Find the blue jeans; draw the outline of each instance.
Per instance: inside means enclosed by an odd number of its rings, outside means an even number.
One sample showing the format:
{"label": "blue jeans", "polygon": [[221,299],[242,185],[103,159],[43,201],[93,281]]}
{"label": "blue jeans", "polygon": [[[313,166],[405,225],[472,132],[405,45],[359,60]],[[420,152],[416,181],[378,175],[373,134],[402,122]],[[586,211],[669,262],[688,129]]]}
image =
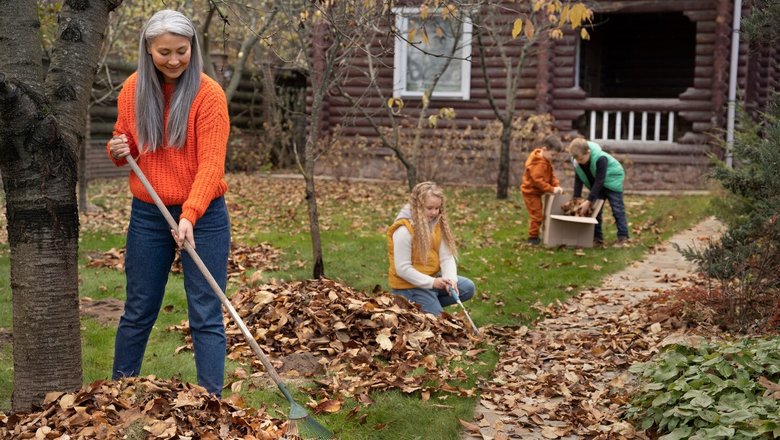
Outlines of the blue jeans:
{"label": "blue jeans", "polygon": [[[126,284],[126,302],[116,335],[112,378],[116,380],[122,377],[139,375],[145,350],[151,330],[159,314],[170,270],[177,248],[168,224],[156,206],[133,198],[131,216],[128,230],[125,262]],[[224,381],[226,341],[221,302],[188,254],[182,251],[182,262],[184,274],[184,285],[187,297],[190,330],[193,340],[198,383],[211,393],[220,396]],[[227,264],[230,245],[230,223],[224,198],[220,197],[212,201],[205,213],[196,223],[194,229],[196,251],[224,292],[227,279]],[[181,205],[167,207],[175,220],[181,215]]]}
{"label": "blue jeans", "polygon": [[[623,192],[617,192],[604,188],[602,193],[606,198],[610,205],[617,227],[617,235],[618,239],[627,239],[629,235],[623,197]],[[597,215],[597,223],[594,232],[594,239],[597,241],[603,241],[602,222],[602,209]]]}
{"label": "blue jeans", "polygon": [[[435,289],[416,288],[410,289],[394,289],[393,293],[403,296],[411,302],[420,304],[423,311],[437,316],[441,314],[445,306],[456,304],[456,300],[447,292]],[[458,275],[457,285],[461,302],[465,302],[475,294],[476,290],[474,283],[469,279]]]}

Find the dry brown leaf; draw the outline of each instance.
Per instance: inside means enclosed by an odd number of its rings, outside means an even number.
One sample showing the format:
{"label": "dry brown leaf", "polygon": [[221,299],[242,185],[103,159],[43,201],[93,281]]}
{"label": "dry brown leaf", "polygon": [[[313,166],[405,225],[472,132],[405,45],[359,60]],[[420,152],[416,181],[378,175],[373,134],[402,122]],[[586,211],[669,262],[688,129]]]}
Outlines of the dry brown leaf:
{"label": "dry brown leaf", "polygon": [[480,429],[479,426],[469,422],[467,422],[461,419],[459,419],[459,421],[461,425],[464,429],[470,433],[475,434],[476,434],[480,433]]}

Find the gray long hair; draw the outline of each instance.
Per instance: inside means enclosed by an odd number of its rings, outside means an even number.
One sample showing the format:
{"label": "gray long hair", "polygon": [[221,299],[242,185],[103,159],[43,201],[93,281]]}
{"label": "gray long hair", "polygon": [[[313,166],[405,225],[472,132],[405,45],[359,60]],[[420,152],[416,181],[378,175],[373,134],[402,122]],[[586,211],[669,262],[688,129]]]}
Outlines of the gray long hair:
{"label": "gray long hair", "polygon": [[152,151],[163,144],[164,131],[163,122],[164,100],[160,76],[148,51],[148,46],[153,39],[167,33],[189,38],[191,42],[191,56],[189,65],[179,78],[170,106],[167,126],[168,130],[167,143],[171,146],[178,148],[184,145],[187,135],[187,122],[192,103],[199,90],[203,63],[201,50],[196,30],[191,20],[179,12],[172,10],[161,10],[153,15],[148,21],[141,32],[139,47],[139,54],[135,109],[137,134],[137,145]]}

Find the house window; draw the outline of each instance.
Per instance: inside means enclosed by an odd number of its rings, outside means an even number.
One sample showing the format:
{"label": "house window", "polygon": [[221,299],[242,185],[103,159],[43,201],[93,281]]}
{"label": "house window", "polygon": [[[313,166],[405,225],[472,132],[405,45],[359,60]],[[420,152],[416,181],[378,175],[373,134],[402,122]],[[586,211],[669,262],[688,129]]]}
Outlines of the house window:
{"label": "house window", "polygon": [[431,96],[439,98],[448,98],[468,100],[470,96],[471,40],[472,25],[469,18],[453,17],[445,20],[440,12],[431,12],[423,21],[419,8],[395,8],[397,34],[395,40],[394,97],[421,97],[427,88],[431,85],[434,78],[446,66]]}

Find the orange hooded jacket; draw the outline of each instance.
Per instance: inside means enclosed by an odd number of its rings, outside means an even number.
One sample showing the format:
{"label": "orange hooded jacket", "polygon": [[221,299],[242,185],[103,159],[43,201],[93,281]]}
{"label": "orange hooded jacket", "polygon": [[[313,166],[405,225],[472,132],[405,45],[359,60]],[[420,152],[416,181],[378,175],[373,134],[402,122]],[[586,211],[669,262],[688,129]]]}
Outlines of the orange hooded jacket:
{"label": "orange hooded jacket", "polygon": [[552,163],[543,156],[543,150],[537,147],[529,156],[525,163],[525,168],[520,189],[523,194],[536,195],[540,195],[546,193],[552,193],[555,187],[560,186],[560,183],[554,173]]}

